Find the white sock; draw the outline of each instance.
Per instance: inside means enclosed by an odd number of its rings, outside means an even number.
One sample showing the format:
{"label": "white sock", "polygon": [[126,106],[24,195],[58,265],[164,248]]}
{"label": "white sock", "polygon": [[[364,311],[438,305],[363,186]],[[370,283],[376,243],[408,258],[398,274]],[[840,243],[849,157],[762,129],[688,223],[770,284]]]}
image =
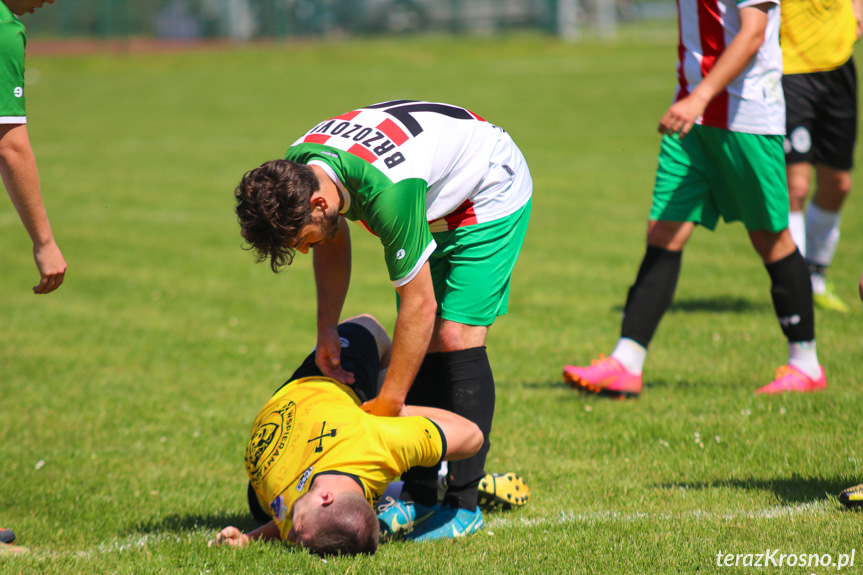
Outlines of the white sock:
{"label": "white sock", "polygon": [[643,346],[633,340],[626,338],[620,338],[611,356],[621,363],[627,370],[636,375],[641,375],[647,351]]}
{"label": "white sock", "polygon": [[817,358],[816,345],[815,340],[808,342],[799,342],[789,343],[789,364],[803,372],[813,379],[820,379],[821,372],[820,365]]}
{"label": "white sock", "polygon": [[813,264],[826,267],[830,265],[839,242],[840,234],[839,228],[841,217],[840,213],[822,210],[810,202],[806,214],[806,240],[807,250],[806,257],[807,261]]}
{"label": "white sock", "polygon": [[789,213],[789,224],[788,228],[794,242],[797,246],[800,253],[805,257],[806,253],[806,230],[804,217],[802,211],[793,211]]}
{"label": "white sock", "polygon": [[811,273],[810,276],[813,294],[816,295],[825,294],[827,290],[826,285],[826,280],[823,274],[815,272],[817,273]]}

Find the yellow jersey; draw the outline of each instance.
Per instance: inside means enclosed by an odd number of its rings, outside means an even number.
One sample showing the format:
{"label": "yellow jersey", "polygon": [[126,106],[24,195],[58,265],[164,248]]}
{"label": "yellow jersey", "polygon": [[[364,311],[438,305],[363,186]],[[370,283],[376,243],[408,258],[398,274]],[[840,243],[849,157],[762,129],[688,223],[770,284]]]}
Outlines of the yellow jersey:
{"label": "yellow jersey", "polygon": [[369,503],[375,505],[391,481],[413,466],[435,466],[445,453],[445,440],[439,427],[426,417],[381,417],[368,414],[360,409],[361,402],[352,389],[329,378],[309,377],[291,382],[279,390],[260,412],[254,421],[245,457],[246,468],[253,488],[262,507],[272,516],[279,528],[281,537],[285,539],[292,526],[290,511],[294,502],[308,491],[315,477],[320,474],[337,473],[352,476],[362,488]]}
{"label": "yellow jersey", "polygon": [[781,25],[780,38],[783,54],[784,74],[794,74],[827,71],[838,68],[851,58],[856,40],[857,21],[854,14],[851,0],[781,0]]}

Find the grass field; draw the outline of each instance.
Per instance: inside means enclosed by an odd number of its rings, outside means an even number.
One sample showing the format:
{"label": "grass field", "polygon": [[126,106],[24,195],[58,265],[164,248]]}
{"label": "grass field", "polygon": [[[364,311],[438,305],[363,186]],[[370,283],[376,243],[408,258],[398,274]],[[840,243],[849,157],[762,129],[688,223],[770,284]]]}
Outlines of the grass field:
{"label": "grass field", "polygon": [[[30,127],[54,231],[70,265],[65,285],[53,295],[34,297],[29,288],[38,282],[28,240],[9,202],[0,203],[0,525],[13,527],[31,554],[0,557],[0,573],[748,573],[765,569],[717,567],[717,553],[844,554],[857,550],[854,567],[770,568],[775,573],[860,573],[862,515],[843,511],[834,495],[863,479],[860,439],[863,334],[856,284],[863,267],[863,200],[853,196],[844,213],[843,239],[830,274],[841,296],[854,304],[854,314],[817,313],[818,348],[830,385],[822,394],[773,397],[752,395],[786,359],[786,346],[772,310],[768,277],[739,223],[696,233],[688,248],[675,303],[659,329],[646,365],[646,391],[637,402],[613,402],[579,396],[560,382],[561,366],[610,352],[618,335],[621,306],[640,259],[659,138],[654,129],[672,94],[676,35],[626,35],[617,43],[565,45],[547,38],[370,40],[248,47],[212,52],[33,57],[28,100]],[[523,510],[486,514],[487,531],[469,539],[425,544],[388,543],[373,557],[321,560],[274,544],[237,550],[207,548],[206,541],[225,525],[253,528],[246,511],[243,454],[252,417],[314,343],[314,288],[309,258],[299,257],[291,270],[276,276],[242,249],[230,193],[244,171],[281,155],[292,140],[320,120],[368,103],[396,98],[439,100],[467,107],[511,132],[529,161],[536,186],[531,227],[513,281],[510,311],[490,332],[489,348],[499,390],[488,470],[519,472],[531,485],[533,499]],[[354,278],[344,314],[371,312],[391,328],[396,314],[380,248],[371,235],[354,230]]]}

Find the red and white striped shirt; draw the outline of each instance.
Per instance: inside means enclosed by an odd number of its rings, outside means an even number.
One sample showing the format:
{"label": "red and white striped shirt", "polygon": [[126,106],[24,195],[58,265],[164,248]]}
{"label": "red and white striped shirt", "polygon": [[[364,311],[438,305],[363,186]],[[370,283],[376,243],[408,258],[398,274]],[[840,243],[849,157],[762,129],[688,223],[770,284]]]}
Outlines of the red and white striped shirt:
{"label": "red and white striped shirt", "polygon": [[777,4],[769,10],[764,40],[759,50],[741,74],[712,100],[697,123],[738,132],[771,135],[785,135],[785,104],[781,85],[782,69],[782,54],[779,42],[780,15],[779,0],[677,0],[679,18],[678,73],[679,82],[675,96],[675,102],[689,95],[711,70],[720,56],[740,30],[740,9],[768,2]]}

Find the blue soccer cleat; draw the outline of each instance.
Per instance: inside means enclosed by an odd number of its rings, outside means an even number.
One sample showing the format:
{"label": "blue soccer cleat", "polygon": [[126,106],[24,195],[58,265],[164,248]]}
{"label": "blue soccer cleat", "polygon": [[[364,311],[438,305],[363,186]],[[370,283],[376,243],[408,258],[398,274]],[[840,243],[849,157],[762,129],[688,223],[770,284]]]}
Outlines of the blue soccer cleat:
{"label": "blue soccer cleat", "polygon": [[474,533],[485,527],[482,513],[479,507],[474,511],[446,506],[440,506],[433,515],[410,533],[404,538],[413,541],[429,541],[438,539],[463,537]]}
{"label": "blue soccer cleat", "polygon": [[382,535],[395,535],[410,531],[433,515],[440,505],[428,507],[413,501],[397,499],[387,496],[377,505],[377,512]]}

